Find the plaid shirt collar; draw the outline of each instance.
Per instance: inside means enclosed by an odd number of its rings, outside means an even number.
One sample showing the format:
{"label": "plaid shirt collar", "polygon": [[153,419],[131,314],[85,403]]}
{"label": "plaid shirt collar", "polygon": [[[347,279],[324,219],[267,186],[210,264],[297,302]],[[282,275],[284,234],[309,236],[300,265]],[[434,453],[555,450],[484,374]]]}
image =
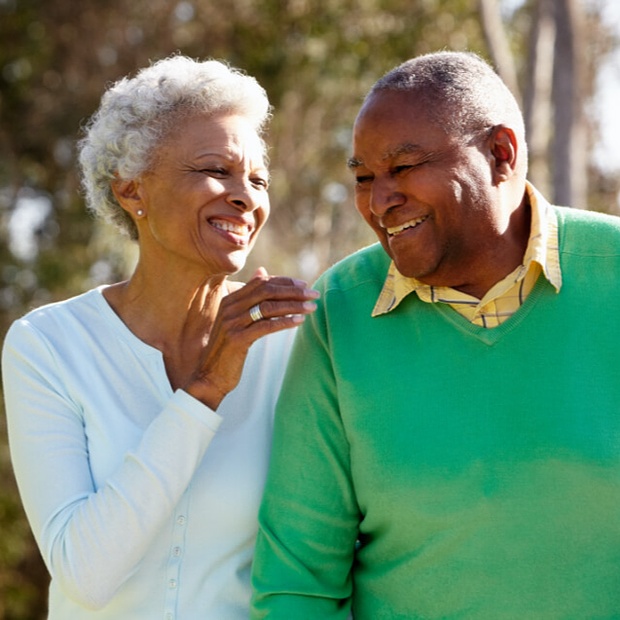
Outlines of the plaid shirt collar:
{"label": "plaid shirt collar", "polygon": [[[562,276],[560,266],[556,215],[550,204],[545,199],[531,184],[527,182],[526,189],[531,207],[531,232],[522,265],[514,272],[506,277],[511,279],[510,284],[523,278],[534,262],[539,264],[546,279],[559,291],[562,284]],[[392,260],[389,267],[386,279],[372,313],[373,317],[388,313],[397,307],[406,296],[414,292],[424,301],[433,303],[442,299],[463,295],[457,291],[446,287],[435,287],[424,284],[414,278],[406,277],[399,273]],[[499,285],[495,285],[492,290],[496,290]]]}

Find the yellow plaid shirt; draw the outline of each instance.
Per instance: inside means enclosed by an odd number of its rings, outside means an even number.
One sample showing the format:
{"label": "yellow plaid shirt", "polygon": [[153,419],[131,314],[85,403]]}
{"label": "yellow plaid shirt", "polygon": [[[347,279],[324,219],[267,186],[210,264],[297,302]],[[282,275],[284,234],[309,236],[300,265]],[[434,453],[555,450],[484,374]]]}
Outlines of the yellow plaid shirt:
{"label": "yellow plaid shirt", "polygon": [[426,285],[413,278],[406,277],[398,272],[392,261],[385,282],[371,316],[377,316],[392,311],[410,293],[415,292],[422,301],[429,303],[446,303],[472,323],[487,328],[496,327],[512,316],[519,308],[532,290],[541,272],[558,292],[563,284],[559,259],[557,218],[549,203],[538,193],[532,185],[528,184],[527,190],[531,207],[531,232],[522,264],[511,273],[492,287],[483,298],[479,299],[448,287],[438,287]]}

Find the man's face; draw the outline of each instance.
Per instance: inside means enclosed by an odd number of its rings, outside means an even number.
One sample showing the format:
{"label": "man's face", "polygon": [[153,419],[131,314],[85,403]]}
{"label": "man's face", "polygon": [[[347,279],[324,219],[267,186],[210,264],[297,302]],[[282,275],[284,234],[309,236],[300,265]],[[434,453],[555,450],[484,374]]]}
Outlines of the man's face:
{"label": "man's face", "polygon": [[447,133],[412,94],[398,91],[383,91],[373,95],[363,106],[355,123],[353,141],[353,155],[349,163],[356,177],[355,201],[357,209],[378,236],[379,240],[402,274],[432,285],[453,287],[465,290],[482,277],[494,245],[501,241],[502,217],[495,203],[492,170],[492,158],[484,135],[469,137]]}

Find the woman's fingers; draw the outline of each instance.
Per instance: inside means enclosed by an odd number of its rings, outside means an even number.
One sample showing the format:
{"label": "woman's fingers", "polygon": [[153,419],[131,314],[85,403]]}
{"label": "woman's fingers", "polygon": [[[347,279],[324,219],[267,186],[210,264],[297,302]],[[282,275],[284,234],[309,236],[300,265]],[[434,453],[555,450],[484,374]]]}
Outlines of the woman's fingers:
{"label": "woman's fingers", "polygon": [[222,301],[200,365],[187,390],[215,410],[222,398],[236,386],[240,378],[249,348],[258,339],[270,333],[292,328],[302,323],[306,315],[312,313],[316,308],[315,300],[319,297],[319,293],[307,287],[307,282],[287,277],[269,276],[263,268],[243,287],[225,297]]}
{"label": "woman's fingers", "polygon": [[285,317],[292,315],[303,315],[312,313],[316,308],[316,303],[311,300],[291,300],[287,299],[281,300],[267,299],[251,307],[247,314],[252,322],[260,320],[272,320]]}
{"label": "woman's fingers", "polygon": [[222,302],[221,312],[231,318],[235,316],[243,318],[243,322],[277,318],[297,314],[301,315],[308,314],[314,311],[316,307],[313,301],[319,297],[319,293],[308,287],[305,281],[279,276],[269,276],[265,273],[255,277],[239,290],[227,296]]}

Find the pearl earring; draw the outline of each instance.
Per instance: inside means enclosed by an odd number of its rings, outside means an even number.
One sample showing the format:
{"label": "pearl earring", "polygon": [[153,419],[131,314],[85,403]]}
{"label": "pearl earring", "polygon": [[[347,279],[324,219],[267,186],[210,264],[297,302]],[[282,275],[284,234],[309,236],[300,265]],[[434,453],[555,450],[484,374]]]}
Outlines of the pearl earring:
{"label": "pearl earring", "polygon": [[144,215],[144,211],[142,209],[138,209],[136,213],[138,217],[142,217]]}

